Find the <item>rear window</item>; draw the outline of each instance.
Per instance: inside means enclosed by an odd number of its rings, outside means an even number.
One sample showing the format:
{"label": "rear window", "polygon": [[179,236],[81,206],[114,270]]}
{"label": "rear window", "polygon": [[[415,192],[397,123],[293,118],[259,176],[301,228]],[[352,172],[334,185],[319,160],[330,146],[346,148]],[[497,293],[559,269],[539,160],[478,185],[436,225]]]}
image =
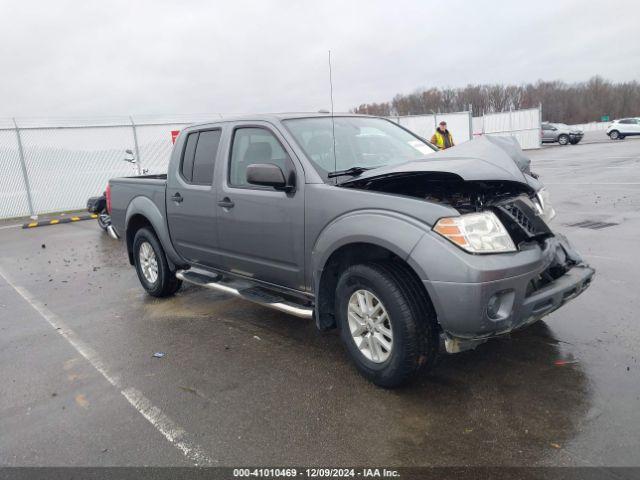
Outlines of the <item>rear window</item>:
{"label": "rear window", "polygon": [[214,167],[217,155],[221,134],[221,130],[210,130],[208,131],[196,132],[190,133],[187,138],[180,170],[182,177],[189,183],[200,185],[212,185]]}
{"label": "rear window", "polygon": [[194,156],[199,133],[195,132],[188,135],[182,161],[181,168],[181,173],[183,177],[186,181],[190,182],[192,181],[193,163]]}
{"label": "rear window", "polygon": [[204,131],[200,132],[197,144],[193,166],[193,174],[192,183],[202,185],[211,185],[213,180],[213,172],[221,135],[221,130],[213,130],[211,131]]}

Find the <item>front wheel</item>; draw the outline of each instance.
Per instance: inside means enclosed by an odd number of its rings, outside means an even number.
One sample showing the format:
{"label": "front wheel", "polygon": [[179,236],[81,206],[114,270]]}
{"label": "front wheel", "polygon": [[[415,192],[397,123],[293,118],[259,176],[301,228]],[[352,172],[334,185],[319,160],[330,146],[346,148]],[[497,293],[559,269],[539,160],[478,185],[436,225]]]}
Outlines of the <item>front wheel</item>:
{"label": "front wheel", "polygon": [[142,228],[135,234],[133,245],[133,251],[136,270],[141,284],[146,291],[151,295],[155,297],[165,297],[173,295],[181,286],[181,282],[170,269],[163,249],[159,241],[153,231],[147,228]]}
{"label": "front wheel", "polygon": [[354,363],[361,374],[379,386],[390,388],[399,386],[412,380],[421,370],[434,364],[437,356],[439,339],[433,310],[425,292],[408,269],[393,262],[353,265],[345,270],[339,279],[336,291],[336,313],[342,339]]}
{"label": "front wheel", "polygon": [[615,140],[617,140],[619,137],[619,132],[616,130],[612,130],[609,134],[610,139]]}
{"label": "front wheel", "polygon": [[567,145],[569,141],[569,137],[568,136],[563,134],[564,135],[560,135],[558,139],[558,143],[561,145]]}

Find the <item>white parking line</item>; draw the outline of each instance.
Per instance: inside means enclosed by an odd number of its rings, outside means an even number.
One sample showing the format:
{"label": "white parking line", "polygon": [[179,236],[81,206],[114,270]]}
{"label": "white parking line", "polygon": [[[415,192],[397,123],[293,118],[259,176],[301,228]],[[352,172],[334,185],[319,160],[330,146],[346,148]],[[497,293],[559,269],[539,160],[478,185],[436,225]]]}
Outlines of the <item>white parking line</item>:
{"label": "white parking line", "polygon": [[571,182],[551,183],[545,182],[545,185],[579,185],[577,186],[584,185],[593,185],[597,186],[602,185],[617,185],[615,186],[624,185],[640,185],[640,182],[600,182],[602,183],[594,182]]}
{"label": "white parking line", "polygon": [[198,445],[189,439],[190,435],[185,430],[166,415],[139,391],[135,387],[124,387],[118,375],[111,373],[96,351],[79,338],[72,329],[68,327],[60,317],[48,309],[43,303],[38,300],[26,289],[12,282],[5,272],[0,269],[0,276],[27,302],[81,355],[112,385],[119,389],[124,398],[176,448],[197,466],[211,466],[217,463]]}
{"label": "white parking line", "polygon": [[534,168],[537,170],[550,169],[554,169],[571,170],[576,169],[587,170],[591,171],[595,168],[600,169],[638,169],[638,165],[609,166],[597,166],[597,167],[586,165],[557,166],[556,165],[550,166],[543,165],[539,165]]}
{"label": "white parking line", "polygon": [[15,228],[21,227],[21,224],[18,224],[14,225],[0,226],[0,230],[6,229]]}

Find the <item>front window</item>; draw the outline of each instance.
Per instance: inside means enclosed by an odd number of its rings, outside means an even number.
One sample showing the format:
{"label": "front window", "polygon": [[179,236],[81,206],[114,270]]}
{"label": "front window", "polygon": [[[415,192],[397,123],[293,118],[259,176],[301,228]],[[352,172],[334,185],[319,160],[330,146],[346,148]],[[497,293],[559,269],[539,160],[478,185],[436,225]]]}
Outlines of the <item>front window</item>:
{"label": "front window", "polygon": [[[378,118],[356,117],[336,117],[332,118],[327,116],[284,120],[286,126],[315,167],[319,174],[326,179],[331,172],[357,168],[369,169],[423,159],[436,150],[433,146],[417,137],[390,121]],[[335,157],[334,154],[334,131],[335,133]]]}

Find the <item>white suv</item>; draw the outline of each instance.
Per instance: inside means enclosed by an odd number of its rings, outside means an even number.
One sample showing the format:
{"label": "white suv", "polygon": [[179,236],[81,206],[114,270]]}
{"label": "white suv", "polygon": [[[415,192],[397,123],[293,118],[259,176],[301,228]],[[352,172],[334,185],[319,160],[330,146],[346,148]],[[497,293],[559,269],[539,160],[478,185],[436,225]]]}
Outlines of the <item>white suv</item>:
{"label": "white suv", "polygon": [[606,133],[612,140],[623,139],[627,136],[640,135],[640,118],[637,117],[633,118],[628,118],[616,120],[607,128]]}

